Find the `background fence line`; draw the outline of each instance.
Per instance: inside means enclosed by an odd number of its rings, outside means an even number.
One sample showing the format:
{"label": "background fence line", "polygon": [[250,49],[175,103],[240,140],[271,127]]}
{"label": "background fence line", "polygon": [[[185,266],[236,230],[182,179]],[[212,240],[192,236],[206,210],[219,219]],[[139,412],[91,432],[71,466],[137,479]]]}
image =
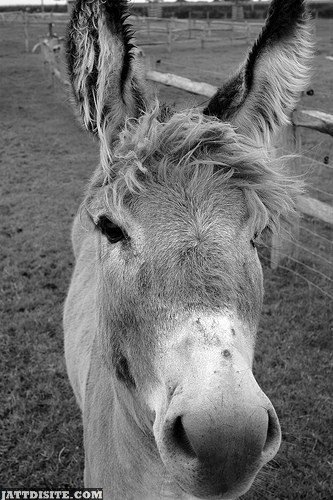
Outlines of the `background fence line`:
{"label": "background fence line", "polygon": [[[190,17],[187,19],[139,17],[133,17],[132,21],[135,27],[136,35],[141,37],[148,36],[147,40],[143,39],[140,43],[141,46],[158,45],[166,44],[169,54],[177,42],[183,43],[189,40],[199,40],[203,49],[206,43],[213,42],[217,42],[221,40],[221,34],[228,34],[228,40],[232,43],[239,41],[247,43],[255,39],[263,25],[262,23],[243,21],[244,22],[214,20],[210,19],[194,19]],[[155,34],[159,34],[159,40],[155,41],[150,38]],[[165,39],[161,41],[161,35],[165,35]],[[218,33],[220,37],[217,37]]]}
{"label": "background fence line", "polygon": [[[216,34],[228,33],[228,40],[232,43],[238,41],[242,41],[247,44],[256,37],[264,23],[241,21],[243,22],[231,21],[224,21],[216,19],[195,19],[190,17],[186,19],[148,17],[142,17],[131,15],[129,21],[134,25],[136,36],[145,37],[140,44],[141,46],[158,45],[166,45],[170,53],[177,42],[185,43],[188,40],[199,40],[203,49],[207,42],[216,42],[221,41],[221,37],[217,37]],[[52,23],[51,31],[60,26],[67,24],[69,18],[67,13],[55,13],[51,12],[37,13],[30,13],[26,11],[9,11],[0,14],[0,20],[3,22],[20,22],[24,25],[25,43],[26,50],[29,51],[29,30],[34,24],[38,24],[48,26]],[[158,40],[151,39],[154,35],[158,37]]]}

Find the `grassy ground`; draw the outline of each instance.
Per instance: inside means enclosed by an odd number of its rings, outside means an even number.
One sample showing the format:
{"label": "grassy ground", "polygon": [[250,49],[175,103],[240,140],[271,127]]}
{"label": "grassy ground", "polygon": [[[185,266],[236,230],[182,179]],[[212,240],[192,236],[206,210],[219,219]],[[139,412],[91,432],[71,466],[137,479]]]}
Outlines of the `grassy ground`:
{"label": "grassy ground", "polygon": [[[1,183],[0,214],[0,264],[1,272],[0,295],[0,356],[2,368],[0,418],[0,484],[7,487],[72,487],[82,485],[83,457],[80,416],[66,377],[63,355],[61,318],[63,304],[73,265],[69,234],[71,221],[79,203],[84,186],[98,160],[97,145],[76,125],[61,86],[51,86],[49,75],[44,73],[39,56],[23,53],[22,26],[1,26],[1,86],[0,161]],[[266,296],[260,328],[255,370],[259,383],[274,403],[283,428],[283,443],[277,458],[257,483],[256,488],[243,498],[273,500],[297,499],[320,500],[332,498],[331,480],[332,472],[332,313],[329,300],[285,268],[272,272],[265,263],[268,253],[263,250]],[[156,51],[152,55],[172,62],[172,58],[185,68],[180,74],[186,75],[186,67],[192,66],[192,79],[202,80],[198,68],[219,71],[221,58],[228,73],[245,47],[215,48],[204,50],[185,51],[170,55]],[[324,94],[332,87],[333,64],[318,56],[314,87],[319,94],[312,97],[312,108],[333,112],[332,103]],[[320,153],[332,150],[332,140],[325,136],[309,135],[307,144],[321,144]],[[321,56],[329,53],[330,25],[328,21],[321,26]],[[184,102],[186,95],[164,87],[161,94],[169,101]],[[326,227],[326,237],[330,236],[332,228]],[[204,80],[217,84],[210,75]]]}

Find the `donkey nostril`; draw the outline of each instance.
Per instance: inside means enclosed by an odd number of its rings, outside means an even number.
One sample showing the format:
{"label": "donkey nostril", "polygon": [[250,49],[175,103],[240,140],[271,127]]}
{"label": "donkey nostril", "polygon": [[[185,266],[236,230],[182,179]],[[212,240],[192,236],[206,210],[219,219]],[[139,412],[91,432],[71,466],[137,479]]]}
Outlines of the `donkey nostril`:
{"label": "donkey nostril", "polygon": [[280,428],[278,422],[273,413],[269,410],[268,411],[268,420],[267,433],[266,440],[264,445],[263,452],[267,452],[271,448],[275,446],[278,441],[279,443],[280,435]]}
{"label": "donkey nostril", "polygon": [[183,453],[191,457],[196,457],[196,454],[192,446],[184,428],[182,421],[182,417],[180,416],[176,418],[173,428],[173,436],[174,440],[178,447],[179,448],[183,451]]}

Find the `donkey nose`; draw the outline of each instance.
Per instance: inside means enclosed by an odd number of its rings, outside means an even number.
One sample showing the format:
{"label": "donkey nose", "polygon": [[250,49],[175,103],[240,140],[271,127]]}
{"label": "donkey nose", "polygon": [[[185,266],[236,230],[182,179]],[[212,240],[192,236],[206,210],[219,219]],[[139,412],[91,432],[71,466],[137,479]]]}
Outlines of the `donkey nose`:
{"label": "donkey nose", "polygon": [[280,428],[275,411],[268,398],[255,397],[255,403],[250,398],[231,402],[227,394],[223,397],[211,393],[209,398],[204,397],[198,398],[193,395],[185,401],[172,402],[164,422],[160,450],[162,456],[170,471],[185,489],[193,486],[197,496],[206,498],[218,495],[222,498],[230,498],[244,493],[250,486],[260,468],[275,456],[280,444]]}
{"label": "donkey nose", "polygon": [[276,454],[276,444],[279,440],[280,431],[278,421],[274,410],[267,410],[263,407],[252,408],[243,415],[231,414],[221,416],[218,422],[211,415],[209,410],[202,407],[175,418],[172,427],[172,436],[174,451],[185,457],[195,459],[200,463],[208,466],[222,464],[224,469],[242,468],[250,462],[266,462]]}

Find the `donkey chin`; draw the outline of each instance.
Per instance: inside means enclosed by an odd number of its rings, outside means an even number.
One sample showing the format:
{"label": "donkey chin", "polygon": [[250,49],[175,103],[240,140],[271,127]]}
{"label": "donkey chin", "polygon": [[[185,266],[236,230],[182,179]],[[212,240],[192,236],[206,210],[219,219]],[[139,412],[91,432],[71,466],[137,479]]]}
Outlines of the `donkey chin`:
{"label": "donkey chin", "polygon": [[[280,427],[276,413],[270,401],[258,385],[252,373],[252,349],[247,347],[246,351],[240,347],[246,345],[246,339],[241,339],[242,333],[237,330],[237,341],[230,342],[227,347],[214,338],[193,344],[187,342],[193,330],[193,322],[188,331],[176,332],[174,345],[168,345],[164,362],[164,398],[160,396],[163,391],[163,387],[157,387],[150,405],[156,416],[153,429],[155,439],[161,459],[170,475],[183,491],[198,498],[213,499],[234,499],[245,493],[251,486],[259,470],[277,454],[281,440]],[[210,318],[200,318],[201,326],[210,323]],[[222,329],[224,343],[229,335]],[[178,367],[183,367],[180,374]]]}

